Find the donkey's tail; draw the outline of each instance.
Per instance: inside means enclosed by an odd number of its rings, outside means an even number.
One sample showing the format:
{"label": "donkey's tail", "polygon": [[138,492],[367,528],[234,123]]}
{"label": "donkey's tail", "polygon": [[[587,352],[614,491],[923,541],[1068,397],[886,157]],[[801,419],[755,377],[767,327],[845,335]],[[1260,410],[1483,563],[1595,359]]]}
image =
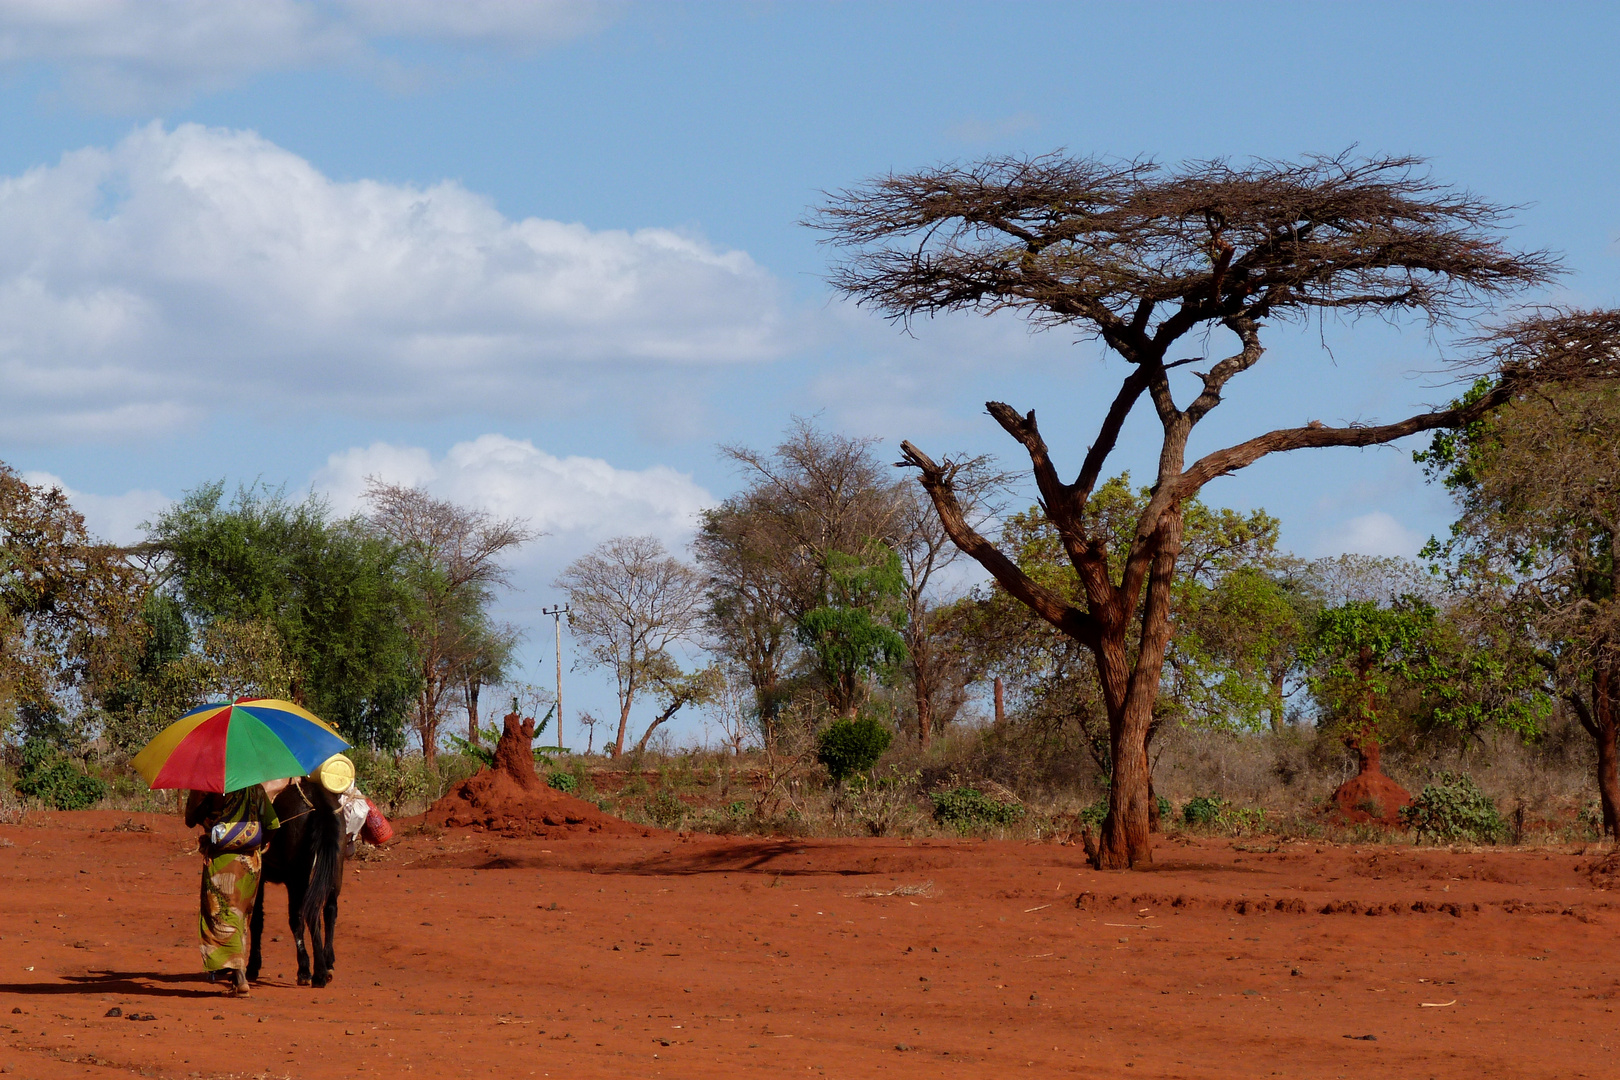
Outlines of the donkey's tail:
{"label": "donkey's tail", "polygon": [[317,796],[317,805],[311,813],[310,835],[313,852],[313,859],[308,886],[305,892],[301,913],[305,924],[314,928],[329,896],[339,888],[342,852],[342,834],[338,814]]}

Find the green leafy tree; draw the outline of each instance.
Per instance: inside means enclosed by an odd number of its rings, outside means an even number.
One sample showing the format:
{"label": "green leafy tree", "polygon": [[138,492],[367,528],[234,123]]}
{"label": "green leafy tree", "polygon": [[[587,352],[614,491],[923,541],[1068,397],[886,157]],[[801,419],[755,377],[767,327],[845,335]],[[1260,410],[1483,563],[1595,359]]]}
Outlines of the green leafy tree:
{"label": "green leafy tree", "polygon": [[[1595,380],[1533,391],[1487,378],[1474,386],[1469,398],[1507,394],[1509,405],[1464,429],[1436,438],[1417,459],[1454,494],[1460,513],[1446,540],[1432,542],[1427,552],[1444,566],[1478,622],[1538,668],[1544,691],[1563,701],[1593,740],[1597,753],[1597,782],[1605,832],[1620,839],[1620,563],[1615,559],[1620,517],[1620,393],[1609,382]],[[1620,312],[1553,312],[1501,346],[1506,359],[1514,361],[1553,354],[1595,369],[1620,354]]]}
{"label": "green leafy tree", "polygon": [[[286,685],[288,695],[338,727],[351,741],[393,750],[403,743],[403,722],[418,685],[415,655],[401,615],[412,610],[416,598],[408,587],[406,554],[400,546],[373,533],[360,518],[336,519],[317,495],[295,504],[280,491],[259,485],[241,487],[227,502],[222,481],[197,488],[164,513],[148,530],[148,544],[163,555],[165,582],[193,625],[216,632],[215,661],[232,671],[239,685]],[[223,685],[207,688],[212,693],[230,689]],[[254,626],[273,631],[269,639]]]}
{"label": "green leafy tree", "polygon": [[872,682],[889,677],[906,656],[905,642],[896,626],[904,626],[905,583],[898,554],[887,545],[870,541],[862,552],[854,555],[833,551],[826,556],[826,602],[804,614],[797,623],[797,639],[813,658],[829,705],[839,715],[850,719],[871,696]]}
{"label": "green leafy tree", "polygon": [[836,783],[842,784],[851,777],[872,769],[891,744],[893,733],[876,718],[869,716],[856,718],[840,718],[821,732],[816,741],[816,758],[826,769]]}
{"label": "green leafy tree", "polygon": [[1358,755],[1358,772],[1380,772],[1381,738],[1381,713],[1398,680],[1419,682],[1436,681],[1441,675],[1430,646],[1435,630],[1437,609],[1419,598],[1404,595],[1388,605],[1369,600],[1351,601],[1322,611],[1304,658],[1315,670],[1310,682],[1315,695],[1337,716],[1341,738]]}

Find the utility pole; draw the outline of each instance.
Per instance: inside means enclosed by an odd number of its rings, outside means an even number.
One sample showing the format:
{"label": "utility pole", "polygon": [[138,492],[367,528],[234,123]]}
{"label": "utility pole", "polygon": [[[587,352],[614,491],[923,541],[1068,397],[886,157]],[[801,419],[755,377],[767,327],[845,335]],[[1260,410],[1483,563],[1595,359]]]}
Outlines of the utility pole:
{"label": "utility pole", "polygon": [[542,615],[553,616],[556,645],[556,698],[557,744],[559,750],[563,749],[563,730],[562,726],[563,716],[561,655],[560,644],[560,621],[562,616],[570,611],[569,605],[564,604],[542,609]]}

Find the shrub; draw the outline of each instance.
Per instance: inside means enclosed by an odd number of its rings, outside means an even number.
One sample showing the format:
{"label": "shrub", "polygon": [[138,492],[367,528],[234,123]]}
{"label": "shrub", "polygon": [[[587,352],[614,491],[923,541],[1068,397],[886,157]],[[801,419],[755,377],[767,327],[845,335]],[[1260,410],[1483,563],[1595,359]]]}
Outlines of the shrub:
{"label": "shrub", "polygon": [[683,822],[688,810],[687,805],[672,790],[662,789],[645,801],[645,811],[652,822],[666,829],[677,829]]}
{"label": "shrub", "polygon": [[920,778],[920,770],[902,774],[896,767],[888,777],[875,778],[859,775],[850,783],[845,800],[852,817],[872,836],[886,836],[915,813],[914,791]]}
{"label": "shrub", "polygon": [[358,786],[392,817],[404,808],[430,803],[443,792],[445,785],[440,775],[431,768],[420,754],[395,756],[357,748],[351,752],[356,765]]}
{"label": "shrub", "polygon": [[1099,828],[1109,812],[1109,804],[1108,797],[1104,796],[1092,804],[1082,809],[1078,815],[1079,821]]}
{"label": "shrub", "polygon": [[[1100,827],[1106,817],[1109,809],[1109,801],[1106,795],[1078,813],[1078,821]],[[1161,822],[1168,823],[1173,815],[1173,807],[1169,799],[1161,795],[1155,795]]]}
{"label": "shrub", "polygon": [[92,806],[108,793],[108,786],[102,779],[89,775],[43,740],[33,739],[25,743],[22,755],[23,767],[15,788],[20,795],[36,799],[58,810],[80,810]]}
{"label": "shrub", "polygon": [[1208,827],[1216,824],[1223,808],[1226,804],[1225,800],[1217,796],[1200,796],[1192,799],[1183,807],[1183,818],[1187,825],[1197,827]]}
{"label": "shrub", "polygon": [[1218,796],[1199,796],[1189,801],[1183,808],[1183,820],[1189,827],[1213,829],[1232,834],[1262,832],[1267,826],[1267,814],[1264,809],[1252,807],[1239,807]]}
{"label": "shrub", "polygon": [[893,737],[892,732],[875,718],[863,717],[853,720],[838,720],[822,732],[817,741],[816,758],[828,771],[834,780],[841,783],[851,776],[871,769],[889,746]]}
{"label": "shrub", "polygon": [[1497,843],[1507,835],[1507,825],[1494,804],[1465,773],[1443,772],[1424,788],[1413,804],[1400,811],[1403,821],[1417,832],[1420,839],[1429,838],[1439,842],[1463,841]]}
{"label": "shrub", "polygon": [[936,821],[962,831],[998,825],[1009,825],[1021,820],[1025,813],[1024,808],[1016,803],[995,801],[974,788],[960,787],[944,791],[937,791],[930,794]]}
{"label": "shrub", "polygon": [[557,770],[549,773],[547,777],[547,784],[552,788],[567,794],[573,794],[578,790],[579,782],[577,777],[571,772]]}

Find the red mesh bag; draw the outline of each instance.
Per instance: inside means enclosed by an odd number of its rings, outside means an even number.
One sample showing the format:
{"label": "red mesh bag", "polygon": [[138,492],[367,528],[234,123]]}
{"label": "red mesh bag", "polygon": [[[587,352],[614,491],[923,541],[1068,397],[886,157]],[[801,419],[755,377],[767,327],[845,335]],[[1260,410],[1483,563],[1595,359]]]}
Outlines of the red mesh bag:
{"label": "red mesh bag", "polygon": [[390,824],[371,800],[367,798],[368,813],[361,831],[362,838],[373,845],[380,845],[392,839],[395,834]]}

